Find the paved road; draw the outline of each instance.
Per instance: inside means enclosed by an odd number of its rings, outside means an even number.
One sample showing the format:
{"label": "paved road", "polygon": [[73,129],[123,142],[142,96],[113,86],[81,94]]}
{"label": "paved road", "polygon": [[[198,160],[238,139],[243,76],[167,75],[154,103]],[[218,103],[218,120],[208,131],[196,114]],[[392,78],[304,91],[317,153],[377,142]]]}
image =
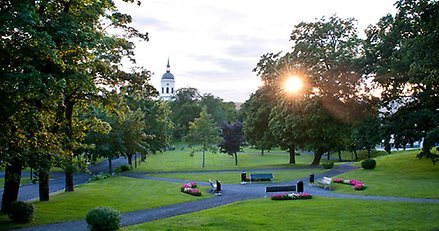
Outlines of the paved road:
{"label": "paved road", "polygon": [[[238,201],[266,197],[271,195],[264,192],[267,186],[295,184],[299,180],[307,182],[307,179],[295,179],[289,182],[285,182],[272,184],[248,184],[244,185],[236,184],[223,184],[222,196],[215,197],[207,199],[184,203],[137,211],[122,214],[122,226],[128,226],[179,215],[195,212],[228,204]],[[338,194],[328,190],[324,190],[320,188],[306,186],[305,191],[310,193],[315,196],[320,196],[342,198],[350,198],[368,200],[406,201],[408,202],[431,203],[439,203],[439,199],[406,198],[374,196],[368,196],[344,194]],[[87,225],[84,220],[76,221],[27,228],[22,230],[43,230],[47,231],[78,230],[87,230]],[[325,176],[332,177],[358,168],[348,164],[344,164],[336,167],[330,171],[322,174],[316,175],[316,179]],[[142,173],[125,173],[124,176],[146,179],[185,183],[187,180],[165,178],[146,176]],[[210,185],[206,182],[196,182],[200,185]]]}
{"label": "paved road", "polygon": [[[108,172],[108,161],[104,161],[95,165],[90,165],[89,169],[91,173],[83,173],[75,174],[74,179],[74,184],[77,185],[85,183],[89,180],[92,175],[97,174],[103,172]],[[39,184],[28,184],[21,186],[19,191],[18,200],[23,201],[35,200],[39,198]],[[65,176],[63,172],[51,172],[50,175],[51,178],[49,182],[50,192],[51,194],[65,190]],[[122,158],[117,158],[119,159],[113,160],[113,168],[127,163],[126,159]],[[29,176],[29,172],[25,172],[21,174],[24,178]],[[0,195],[3,195],[3,187],[0,191]],[[2,198],[0,196],[0,205]],[[2,172],[2,173],[4,177],[4,172]]]}

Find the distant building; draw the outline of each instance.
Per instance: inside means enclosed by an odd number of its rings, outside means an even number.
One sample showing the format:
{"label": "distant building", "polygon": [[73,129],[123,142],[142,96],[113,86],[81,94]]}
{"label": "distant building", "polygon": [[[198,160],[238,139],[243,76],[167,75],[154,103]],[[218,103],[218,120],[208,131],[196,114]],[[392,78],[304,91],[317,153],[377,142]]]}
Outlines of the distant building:
{"label": "distant building", "polygon": [[163,100],[169,100],[174,96],[175,92],[175,82],[174,75],[170,72],[170,68],[169,57],[168,60],[166,72],[167,73],[164,73],[161,79],[161,83],[160,96]]}

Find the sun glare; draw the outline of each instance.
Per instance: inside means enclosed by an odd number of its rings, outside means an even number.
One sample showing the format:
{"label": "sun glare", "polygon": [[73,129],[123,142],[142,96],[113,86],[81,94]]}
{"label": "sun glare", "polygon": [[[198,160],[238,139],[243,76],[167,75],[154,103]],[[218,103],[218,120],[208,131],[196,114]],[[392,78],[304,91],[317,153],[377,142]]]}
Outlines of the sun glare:
{"label": "sun glare", "polygon": [[292,76],[294,77],[290,77],[285,81],[284,86],[285,90],[289,93],[298,93],[303,87],[303,83],[302,79],[296,76]]}

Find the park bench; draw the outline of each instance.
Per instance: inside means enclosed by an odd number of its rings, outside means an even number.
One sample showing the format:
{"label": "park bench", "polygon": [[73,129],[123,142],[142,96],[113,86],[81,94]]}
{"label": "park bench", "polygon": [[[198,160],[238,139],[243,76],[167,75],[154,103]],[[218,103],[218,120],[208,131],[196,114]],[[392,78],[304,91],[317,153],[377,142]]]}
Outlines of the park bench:
{"label": "park bench", "polygon": [[292,185],[285,185],[283,186],[267,186],[266,189],[266,193],[269,192],[289,192],[296,191],[296,186]]}
{"label": "park bench", "polygon": [[274,179],[273,173],[251,173],[249,178],[250,182],[259,181],[273,181]]}
{"label": "park bench", "polygon": [[220,181],[216,180],[216,182],[215,183],[210,180],[212,179],[209,179],[209,180],[211,187],[210,191],[215,194],[217,195],[221,195],[221,185]]}
{"label": "park bench", "polygon": [[317,181],[318,184],[322,186],[323,186],[324,189],[328,188],[326,187],[330,188],[332,182],[332,178],[327,177],[323,177],[321,180]]}

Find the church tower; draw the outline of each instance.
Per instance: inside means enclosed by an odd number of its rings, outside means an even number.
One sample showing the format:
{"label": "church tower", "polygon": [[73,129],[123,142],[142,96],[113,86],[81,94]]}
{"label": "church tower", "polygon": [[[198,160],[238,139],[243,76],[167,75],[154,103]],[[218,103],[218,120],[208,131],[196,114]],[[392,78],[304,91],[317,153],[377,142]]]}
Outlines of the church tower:
{"label": "church tower", "polygon": [[161,83],[160,96],[162,99],[167,101],[171,99],[172,96],[173,98],[175,91],[175,81],[174,76],[170,71],[169,57],[168,60],[166,72],[167,73],[164,73],[161,79]]}

